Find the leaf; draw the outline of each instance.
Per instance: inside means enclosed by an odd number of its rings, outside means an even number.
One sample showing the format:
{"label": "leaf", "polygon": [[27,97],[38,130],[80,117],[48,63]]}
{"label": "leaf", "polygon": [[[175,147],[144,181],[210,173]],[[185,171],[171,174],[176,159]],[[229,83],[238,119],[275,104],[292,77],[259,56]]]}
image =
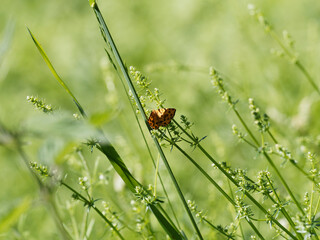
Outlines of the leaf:
{"label": "leaf", "polygon": [[71,91],[65,83],[60,77],[54,68],[47,55],[44,51],[42,47],[30,30],[28,27],[27,29],[33,41],[40,53],[50,70],[56,79],[60,84],[67,92],[73,99],[73,100],[82,116],[85,117],[86,117],[86,115],[82,107]]}

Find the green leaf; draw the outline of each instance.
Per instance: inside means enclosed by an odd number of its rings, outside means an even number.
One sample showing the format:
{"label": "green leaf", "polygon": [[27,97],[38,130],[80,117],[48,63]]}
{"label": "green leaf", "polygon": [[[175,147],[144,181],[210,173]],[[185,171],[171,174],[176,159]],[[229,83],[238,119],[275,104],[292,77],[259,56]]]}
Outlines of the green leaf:
{"label": "green leaf", "polygon": [[184,237],[167,221],[167,220],[160,212],[156,206],[154,205],[148,205],[149,208],[153,213],[163,228],[170,237],[170,238],[174,240],[183,239],[188,239]]}
{"label": "green leaf", "polygon": [[142,186],[131,174],[123,161],[115,149],[108,141],[109,140],[105,140],[99,144],[98,148],[101,152],[105,154],[116,171],[120,176],[133,193],[135,193],[135,188],[138,186]]}
{"label": "green leaf", "polygon": [[42,47],[33,34],[29,28],[27,28],[28,31],[33,41],[40,53],[50,70],[56,79],[60,84],[67,92],[73,99],[73,100],[77,107],[83,117],[86,117],[86,115],[82,107],[71,91],[65,83],[60,77],[54,68],[47,55],[44,51]]}
{"label": "green leaf", "polygon": [[95,3],[96,4],[95,0],[89,0],[89,3],[91,7],[94,7]]}

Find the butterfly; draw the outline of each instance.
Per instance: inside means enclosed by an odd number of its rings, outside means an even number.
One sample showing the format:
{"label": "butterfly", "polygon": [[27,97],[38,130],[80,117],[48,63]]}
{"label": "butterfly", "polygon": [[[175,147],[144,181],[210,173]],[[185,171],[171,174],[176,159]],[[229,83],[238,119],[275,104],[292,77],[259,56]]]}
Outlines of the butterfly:
{"label": "butterfly", "polygon": [[148,122],[151,128],[156,129],[157,129],[161,126],[167,126],[171,121],[174,117],[176,110],[175,108],[161,108],[163,109],[153,110],[152,111],[149,117]]}

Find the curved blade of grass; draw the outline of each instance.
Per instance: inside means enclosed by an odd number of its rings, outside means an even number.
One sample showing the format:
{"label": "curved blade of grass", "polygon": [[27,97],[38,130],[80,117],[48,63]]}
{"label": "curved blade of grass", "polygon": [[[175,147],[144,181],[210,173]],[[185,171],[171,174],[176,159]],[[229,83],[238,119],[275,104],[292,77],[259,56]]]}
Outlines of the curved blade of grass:
{"label": "curved blade of grass", "polygon": [[164,229],[166,229],[167,233],[170,232],[170,237],[175,240],[176,239],[186,239],[185,237],[181,237],[183,236],[174,228],[173,227],[167,220],[155,205],[149,205],[148,207],[157,218],[159,222]]}
{"label": "curved blade of grass", "polygon": [[[132,175],[115,149],[105,136],[103,136],[104,140],[100,142],[96,147],[107,157],[114,168],[126,184],[130,190],[134,193],[136,193],[135,188],[138,186],[142,186]],[[55,70],[48,57],[42,48],[40,44],[36,39],[30,30],[27,28],[30,35],[32,39],[48,66],[51,71],[57,80],[72,98],[74,102],[78,108],[82,116],[86,118],[85,112],[78,101],[64,82],[60,77]],[[152,205],[152,208],[150,208],[161,225],[169,236],[173,239],[181,240],[185,239],[174,226],[172,226],[166,218],[162,214],[157,208],[156,206]]]}
{"label": "curved blade of grass", "polygon": [[[115,58],[126,81],[128,86],[132,93],[137,104],[139,110],[145,123],[150,131],[150,127],[147,122],[147,118],[143,107],[137,94],[132,82],[130,78],[126,67],[122,60],[110,33],[96,2],[94,0],[90,0],[90,5],[93,9],[99,24],[100,29],[103,37],[106,43],[111,50]],[[193,227],[200,239],[203,239],[202,235],[192,214],[185,199],[178,183],[165,156],[161,147],[159,143],[156,138],[152,136],[159,153],[164,163],[173,183],[180,198],[187,213]]]}
{"label": "curved blade of grass", "polygon": [[27,26],[27,29],[32,39],[40,53],[50,70],[56,79],[60,84],[67,92],[72,98],[78,109],[83,117],[86,117],[86,115],[82,107],[76,98],[72,93],[68,87],[60,77],[54,68],[49,59],[47,55],[43,49],[40,44],[32,33],[30,29]]}
{"label": "curved blade of grass", "polygon": [[98,148],[101,152],[105,154],[114,168],[132,192],[135,193],[135,189],[137,186],[142,187],[142,186],[132,175],[115,149],[109,142],[103,141],[105,142],[100,142]]}

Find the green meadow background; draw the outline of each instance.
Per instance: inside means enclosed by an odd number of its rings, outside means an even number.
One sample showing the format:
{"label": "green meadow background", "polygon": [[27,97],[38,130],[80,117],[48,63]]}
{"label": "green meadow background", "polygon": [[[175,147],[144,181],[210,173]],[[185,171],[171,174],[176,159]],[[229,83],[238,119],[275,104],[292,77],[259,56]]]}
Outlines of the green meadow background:
{"label": "green meadow background", "polygon": [[[218,95],[210,82],[209,71],[211,65],[224,75],[226,87],[234,100],[239,99],[237,107],[250,127],[255,130],[248,107],[248,98],[254,98],[261,110],[269,115],[272,125],[271,130],[278,140],[291,151],[294,157],[303,166],[305,162],[304,157],[307,151],[319,152],[320,134],[320,97],[308,83],[305,77],[289,60],[271,53],[281,48],[249,13],[247,6],[251,2],[259,8],[279,35],[286,29],[295,41],[295,49],[299,58],[319,86],[320,50],[320,1],[281,0],[259,1],[232,0],[224,1],[168,0],[158,1],[100,0],[99,5],[123,59],[128,66],[134,66],[146,75],[152,82],[151,86],[160,89],[162,99],[166,99],[165,107],[177,108],[175,120],[182,114],[194,123],[193,130],[200,138],[206,136],[202,143],[218,161],[227,161],[232,167],[246,169],[254,179],[258,171],[270,168],[265,160],[256,152],[233,136],[231,128],[232,124],[240,125],[233,113]],[[57,169],[78,190],[78,177],[86,175],[78,157],[71,153],[74,146],[85,142],[89,137],[93,126],[101,126],[135,177],[145,185],[153,184],[155,172],[121,84],[109,64],[103,40],[94,14],[87,1],[71,0],[41,1],[33,0],[17,1],[1,0],[0,7],[0,121],[8,130],[24,133],[24,147],[30,159]],[[53,218],[36,184],[13,145],[7,144],[0,148],[0,232],[0,239],[60,239]],[[200,208],[205,210],[214,224],[228,225],[236,217],[232,209],[221,196],[175,149],[165,148],[165,152],[186,198],[195,201]],[[136,221],[130,203],[133,195],[126,189],[106,158],[98,152],[82,145],[83,156],[92,172],[96,169],[96,176],[104,173],[104,181],[97,180],[93,196],[110,203],[113,209],[121,214],[128,213],[128,224],[134,226]],[[71,99],[51,74],[28,34],[26,27],[30,28],[45,50],[57,71],[73,92],[88,114],[92,126],[83,124],[73,125],[67,121],[77,110]],[[81,230],[84,210],[82,204],[71,199],[71,193],[61,187],[56,188],[56,198],[58,209],[64,224],[71,229],[76,225]],[[289,165],[279,167],[300,201],[310,185],[304,182],[305,178]],[[159,167],[174,206],[187,234],[192,234],[192,228],[163,165]],[[200,153],[184,144],[187,150],[228,192],[228,184],[223,178]],[[56,114],[45,115],[27,102],[26,96],[37,96],[53,106]],[[108,239],[105,224],[92,212],[89,217],[94,220],[92,232],[89,239]],[[166,239],[162,229],[154,223],[160,239]],[[152,140],[147,136],[155,156],[157,156]],[[219,239],[215,234],[206,233],[213,239]],[[261,229],[269,229],[265,223],[261,223]],[[156,105],[148,104],[147,108],[154,109]],[[253,233],[249,230],[244,233],[249,237]],[[19,206],[14,216],[9,214]],[[278,167],[283,162],[277,159]],[[211,232],[204,227],[203,232]]]}

